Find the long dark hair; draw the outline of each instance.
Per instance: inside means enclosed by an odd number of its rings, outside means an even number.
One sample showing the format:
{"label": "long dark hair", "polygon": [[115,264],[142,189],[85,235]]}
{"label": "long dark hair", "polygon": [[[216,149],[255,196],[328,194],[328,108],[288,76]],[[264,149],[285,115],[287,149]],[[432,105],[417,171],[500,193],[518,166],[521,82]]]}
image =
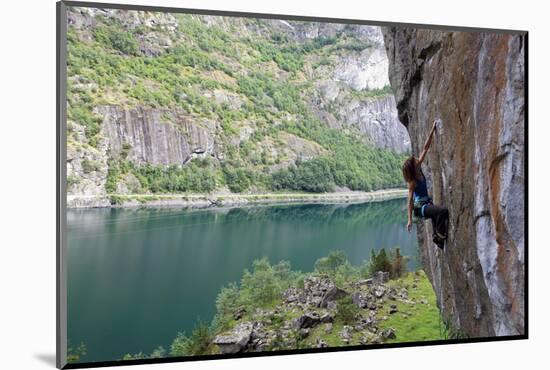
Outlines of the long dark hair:
{"label": "long dark hair", "polygon": [[404,163],[402,168],[403,176],[405,180],[407,183],[416,182],[416,181],[418,177],[417,162],[415,157],[411,155]]}

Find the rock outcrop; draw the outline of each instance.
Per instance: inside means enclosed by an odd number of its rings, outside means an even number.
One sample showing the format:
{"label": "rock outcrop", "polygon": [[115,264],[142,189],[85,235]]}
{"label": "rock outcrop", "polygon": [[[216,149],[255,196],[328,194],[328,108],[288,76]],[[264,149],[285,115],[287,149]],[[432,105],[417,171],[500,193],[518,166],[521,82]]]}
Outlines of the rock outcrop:
{"label": "rock outcrop", "polygon": [[428,315],[438,316],[435,307],[435,297],[430,289],[430,303],[426,300],[425,291],[418,287],[422,278],[425,284],[429,284],[425,274],[419,271],[400,280],[394,280],[390,283],[384,279],[379,279],[387,274],[380,271],[374,275],[380,277],[366,280],[350,281],[344,283],[345,290],[337,287],[336,283],[328,276],[311,274],[303,279],[303,287],[291,287],[285,290],[272,308],[243,309],[239,306],[230,316],[236,321],[231,328],[215,335],[213,342],[218,348],[220,353],[239,353],[316,347],[321,348],[348,345],[385,343],[399,337],[397,329],[390,326],[386,314],[402,313],[404,320],[409,320],[416,315],[426,315],[428,311],[419,312],[417,304],[423,305],[425,309],[434,308]]}
{"label": "rock outcrop", "polygon": [[409,153],[411,149],[409,134],[398,118],[395,100],[392,94],[375,97],[363,97],[355,96],[351,86],[339,81],[329,80],[321,80],[317,82],[317,87],[313,97],[311,98],[310,105],[313,112],[331,128],[340,129],[351,127],[356,128],[360,133],[369,142],[377,147],[389,149],[399,153]]}
{"label": "rock outcrop", "polygon": [[393,96],[390,95],[376,99],[368,99],[351,102],[346,110],[342,109],[341,114],[343,121],[358,128],[360,132],[370,139],[375,146],[392,150],[401,153],[409,153],[411,149],[410,137],[408,133],[401,124],[397,118],[396,104]]}
{"label": "rock outcrop", "polygon": [[160,165],[183,165],[194,157],[214,155],[214,136],[217,126],[216,122],[206,119],[198,119],[182,112],[170,109],[144,108],[140,107],[128,109],[117,106],[105,106],[97,108],[103,118],[102,129],[103,136],[108,144],[111,157],[117,158],[124,154],[129,160],[139,165],[147,164]]}
{"label": "rock outcrop", "polygon": [[213,343],[218,346],[222,354],[232,354],[240,352],[246,347],[250,340],[253,328],[252,324],[248,322],[244,322],[246,323],[241,323],[231,330],[229,333],[215,337]]}
{"label": "rock outcrop", "polygon": [[440,307],[453,326],[470,336],[516,335],[525,333],[524,320],[524,200],[524,128],[524,63],[525,41],[523,36],[500,33],[454,32],[405,28],[388,28],[383,30],[389,62],[389,76],[396,99],[399,117],[410,133],[413,153],[418,155],[434,119],[441,121],[423,168],[435,203],[448,207],[450,215],[449,238],[444,252],[439,252],[431,241],[431,222],[425,222],[419,225],[423,265],[436,291]]}

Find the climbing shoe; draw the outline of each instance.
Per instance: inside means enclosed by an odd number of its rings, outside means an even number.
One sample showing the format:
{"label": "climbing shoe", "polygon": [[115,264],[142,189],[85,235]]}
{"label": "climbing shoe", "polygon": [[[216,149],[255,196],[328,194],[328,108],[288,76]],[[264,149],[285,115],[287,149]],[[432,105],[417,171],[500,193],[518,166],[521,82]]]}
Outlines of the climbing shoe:
{"label": "climbing shoe", "polygon": [[436,234],[434,234],[433,237],[433,241],[437,246],[439,248],[443,250],[444,249],[445,239],[441,238]]}

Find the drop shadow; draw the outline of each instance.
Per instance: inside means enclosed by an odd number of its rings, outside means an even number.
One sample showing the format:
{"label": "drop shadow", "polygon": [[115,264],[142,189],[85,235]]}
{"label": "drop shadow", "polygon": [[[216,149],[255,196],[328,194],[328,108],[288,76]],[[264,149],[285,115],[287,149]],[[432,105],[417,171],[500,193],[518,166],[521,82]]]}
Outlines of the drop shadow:
{"label": "drop shadow", "polygon": [[47,354],[41,353],[43,354],[34,354],[34,357],[44,363],[53,367],[56,367],[56,355],[51,353],[45,353]]}

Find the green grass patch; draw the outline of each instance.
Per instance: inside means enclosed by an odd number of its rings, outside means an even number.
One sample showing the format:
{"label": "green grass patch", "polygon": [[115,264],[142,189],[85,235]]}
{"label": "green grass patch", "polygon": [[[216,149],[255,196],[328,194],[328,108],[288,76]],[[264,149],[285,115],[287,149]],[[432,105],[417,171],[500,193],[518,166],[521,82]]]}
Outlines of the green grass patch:
{"label": "green grass patch", "polygon": [[[400,343],[414,341],[424,341],[444,339],[445,324],[440,319],[440,314],[436,302],[436,296],[432,286],[424,271],[421,270],[414,273],[409,273],[405,277],[390,282],[388,285],[399,289],[403,287],[407,287],[409,300],[413,300],[417,303],[413,305],[401,302],[389,300],[379,314],[377,318],[380,320],[383,316],[387,316],[387,320],[380,321],[380,328],[393,328],[396,332],[396,338],[388,340],[389,343]],[[398,312],[390,315],[386,312],[390,304],[396,304]],[[406,318],[403,317],[403,313],[411,314]],[[427,300],[426,304],[420,303],[421,300]],[[417,283],[414,279],[418,279]],[[416,284],[416,288],[412,287]]]}

